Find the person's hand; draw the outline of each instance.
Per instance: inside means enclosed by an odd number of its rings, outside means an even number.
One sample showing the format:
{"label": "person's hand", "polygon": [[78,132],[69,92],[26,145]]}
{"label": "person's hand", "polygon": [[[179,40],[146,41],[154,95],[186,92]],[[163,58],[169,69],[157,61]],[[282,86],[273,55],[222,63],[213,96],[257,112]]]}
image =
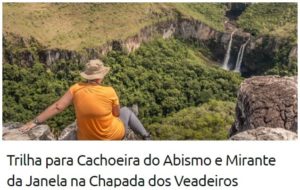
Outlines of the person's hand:
{"label": "person's hand", "polygon": [[18,129],[20,132],[25,133],[29,131],[31,129],[37,126],[36,125],[36,124],[32,122],[34,121],[31,121],[27,123]]}

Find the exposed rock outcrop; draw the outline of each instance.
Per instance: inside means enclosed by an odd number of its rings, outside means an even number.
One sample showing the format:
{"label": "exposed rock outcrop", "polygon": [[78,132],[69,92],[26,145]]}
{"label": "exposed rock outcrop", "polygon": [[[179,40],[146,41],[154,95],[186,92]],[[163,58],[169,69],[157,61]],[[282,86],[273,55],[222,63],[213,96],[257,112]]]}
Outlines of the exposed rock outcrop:
{"label": "exposed rock outcrop", "polygon": [[[64,129],[58,138],[58,140],[77,140],[76,133],[77,135],[77,129],[76,122],[75,122],[71,124]],[[124,140],[142,140],[142,138],[137,135],[131,130],[130,129],[127,131],[126,138],[125,136]]]}
{"label": "exposed rock outcrop", "polygon": [[85,58],[78,53],[74,51],[65,50],[57,49],[53,49],[49,50],[45,49],[43,49],[38,52],[39,60],[41,63],[45,63],[48,66],[50,66],[58,61],[63,60],[73,60],[75,64],[76,63],[79,63],[85,61]]}
{"label": "exposed rock outcrop", "polygon": [[77,140],[77,129],[76,122],[73,122],[73,123],[64,128],[64,130],[63,130],[58,138],[58,140]]}
{"label": "exposed rock outcrop", "polygon": [[297,134],[288,130],[281,128],[275,128],[257,127],[259,128],[247,130],[239,133],[235,135],[230,138],[232,140],[297,140]]}
{"label": "exposed rock outcrop", "polygon": [[290,50],[289,54],[289,58],[290,60],[294,60],[297,61],[297,53],[298,49],[297,51],[298,47],[296,46],[295,46]]}
{"label": "exposed rock outcrop", "polygon": [[[201,44],[209,49],[212,53],[211,58],[216,62],[222,64],[225,56],[227,47],[231,36],[231,31],[224,32],[218,31],[197,20],[184,18],[180,16],[176,19],[157,23],[141,29],[139,33],[126,39],[116,39],[108,42],[98,47],[88,47],[80,52],[61,49],[48,49],[40,44],[34,39],[27,39],[9,34],[4,33],[4,63],[17,64],[31,67],[34,62],[38,61],[49,66],[63,60],[68,61],[72,60],[72,63],[84,63],[89,59],[99,58],[105,55],[110,51],[115,50],[119,50],[131,52],[139,48],[141,44],[150,41],[159,36],[165,38],[175,37]],[[276,53],[283,46],[288,49],[290,53],[287,57],[297,61],[296,45],[287,45],[285,40],[267,36],[261,36],[255,37],[239,29],[233,36],[231,55],[228,63],[231,70],[235,68],[235,64],[237,59],[238,53],[242,44],[249,40],[248,44],[245,48],[244,58],[240,70],[243,76],[259,75],[263,73],[274,66],[274,58]],[[12,51],[10,47],[18,46],[18,51]],[[242,7],[247,5],[243,3],[236,8],[238,9]],[[37,54],[33,51],[37,48]]]}
{"label": "exposed rock outcrop", "polygon": [[[8,123],[4,124],[3,128],[2,139],[5,140],[77,140],[77,129],[76,122],[73,122],[73,123],[64,128],[60,135],[56,138],[52,133],[49,126],[47,125],[39,125],[25,133],[23,133],[18,130],[23,124],[19,123]],[[137,135],[131,130],[129,129],[124,140],[142,140],[142,138]]]}
{"label": "exposed rock outcrop", "polygon": [[[256,139],[264,139],[268,138],[273,140],[280,139],[295,139],[297,135],[297,77],[261,76],[258,77],[253,77],[245,80],[241,85],[238,95],[238,100],[236,108],[236,119],[230,131],[231,139],[240,139],[244,138],[249,140]],[[295,135],[291,135],[287,131],[294,133]],[[269,133],[269,137],[265,136]],[[239,136],[233,136],[237,134]]]}
{"label": "exposed rock outcrop", "polygon": [[55,138],[50,129],[48,125],[39,125],[36,127],[25,133],[20,132],[20,131],[17,129],[23,125],[20,123],[7,123],[3,125],[3,127],[2,136],[3,140],[55,140]]}
{"label": "exposed rock outcrop", "polygon": [[[225,33],[218,31],[199,21],[191,19],[179,18],[178,19],[161,22],[142,28],[139,33],[124,40],[116,39],[98,47],[89,47],[80,53],[75,51],[60,49],[48,49],[40,44],[36,41],[31,40],[30,43],[22,43],[25,41],[30,41],[21,37],[15,36],[12,34],[4,34],[4,62],[30,66],[36,61],[46,64],[48,66],[62,60],[71,60],[77,62],[84,62],[89,59],[99,58],[105,55],[110,51],[115,50],[123,50],[129,52],[131,52],[139,48],[142,43],[150,41],[159,36],[163,37],[165,39],[172,37],[180,38],[182,39],[201,42],[206,45],[214,54],[215,60],[221,63],[224,57],[229,39],[230,39],[230,33]],[[248,38],[244,33],[240,32],[235,35],[235,39],[234,44],[239,46],[245,42]],[[13,36],[13,41],[17,42],[11,45],[19,47],[19,49],[24,49],[24,52],[13,52],[9,49],[10,45],[10,36]],[[28,49],[38,49],[37,55],[34,55],[32,51],[28,51]]]}

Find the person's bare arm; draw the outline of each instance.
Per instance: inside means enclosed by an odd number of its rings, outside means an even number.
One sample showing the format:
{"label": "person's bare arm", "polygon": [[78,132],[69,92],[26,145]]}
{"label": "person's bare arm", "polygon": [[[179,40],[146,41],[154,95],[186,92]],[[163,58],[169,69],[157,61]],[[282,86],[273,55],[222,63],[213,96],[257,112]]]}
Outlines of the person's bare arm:
{"label": "person's bare arm", "polygon": [[114,105],[112,108],[112,113],[115,117],[119,117],[120,113],[120,106],[118,105]]}
{"label": "person's bare arm", "polygon": [[[36,117],[36,121],[37,119],[38,123],[42,123],[46,121],[48,119],[52,117],[66,109],[72,102],[73,96],[68,90],[61,98],[50,106]],[[33,120],[23,125],[19,130],[22,132],[26,132],[30,130],[32,128],[36,126],[36,125]]]}

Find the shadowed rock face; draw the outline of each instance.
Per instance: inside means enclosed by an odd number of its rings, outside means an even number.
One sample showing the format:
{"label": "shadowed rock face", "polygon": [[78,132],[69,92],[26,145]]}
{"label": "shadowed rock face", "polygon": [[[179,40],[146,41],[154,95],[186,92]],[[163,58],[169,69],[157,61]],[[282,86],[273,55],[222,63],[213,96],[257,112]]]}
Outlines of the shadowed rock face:
{"label": "shadowed rock face", "polygon": [[[136,34],[125,39],[121,40],[116,39],[108,42],[97,47],[88,47],[80,51],[76,51],[61,49],[48,49],[33,38],[28,39],[12,34],[4,33],[3,40],[4,44],[3,55],[3,63],[17,64],[24,66],[31,66],[36,62],[44,63],[48,67],[60,61],[70,61],[77,64],[86,63],[89,59],[93,59],[105,56],[109,52],[113,50],[121,50],[127,52],[132,52],[140,47],[142,43],[148,42],[160,36],[165,39],[173,37],[190,41],[194,44],[201,44],[212,52],[212,60],[221,64],[224,59],[229,41],[230,41],[232,31],[238,28],[230,22],[225,22],[226,32],[218,31],[199,21],[192,19],[178,17],[177,19],[160,22],[143,28]],[[287,58],[297,61],[297,46],[288,44],[287,46],[285,40],[269,36],[262,36],[256,37],[240,29],[233,35],[232,42],[231,55],[229,61],[229,68],[234,69],[239,50],[242,44],[249,40],[249,44],[245,46],[245,51],[241,68],[241,72],[242,76],[249,77],[253,75],[260,75],[274,67],[274,58],[277,52],[283,47],[290,49]],[[247,3],[229,3],[228,5],[233,12],[239,12],[246,8]],[[15,52],[10,49],[9,43],[13,43],[13,47],[17,47],[25,50]],[[13,41],[7,41],[8,36],[13,36]],[[37,48],[37,52],[32,52],[27,49]]]}
{"label": "shadowed rock face", "polygon": [[231,20],[237,20],[239,16],[243,13],[249,4],[250,3],[226,3],[227,7],[228,7],[228,11],[226,12],[226,16]]}
{"label": "shadowed rock face", "polygon": [[[292,132],[296,135],[297,131],[297,77],[288,77],[266,76],[261,76],[259,77],[253,77],[245,80],[241,85],[238,95],[238,100],[236,108],[236,119],[230,131],[231,139],[239,140],[242,138],[250,140],[261,140],[266,139],[259,134],[265,134],[262,136],[270,135],[269,140],[271,140],[273,135],[273,140],[296,139],[286,132],[286,130]],[[285,137],[275,137],[274,133],[281,134]],[[240,137],[234,137],[236,134],[244,131],[248,131],[238,135]],[[271,128],[281,128],[281,130],[277,129],[268,129]]]}

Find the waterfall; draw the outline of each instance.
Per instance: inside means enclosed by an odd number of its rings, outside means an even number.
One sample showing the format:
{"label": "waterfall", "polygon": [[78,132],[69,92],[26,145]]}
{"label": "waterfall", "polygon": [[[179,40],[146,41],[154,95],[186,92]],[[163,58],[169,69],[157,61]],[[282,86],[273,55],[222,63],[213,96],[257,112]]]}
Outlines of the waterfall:
{"label": "waterfall", "polygon": [[235,67],[234,71],[236,72],[240,72],[240,69],[243,57],[244,51],[245,48],[250,39],[250,38],[243,44],[242,44],[238,53],[238,57],[237,58]]}
{"label": "waterfall", "polygon": [[228,62],[230,58],[231,47],[232,43],[233,35],[236,31],[235,29],[231,34],[230,39],[227,50],[223,64],[223,69],[228,70],[229,70],[228,66]]}

